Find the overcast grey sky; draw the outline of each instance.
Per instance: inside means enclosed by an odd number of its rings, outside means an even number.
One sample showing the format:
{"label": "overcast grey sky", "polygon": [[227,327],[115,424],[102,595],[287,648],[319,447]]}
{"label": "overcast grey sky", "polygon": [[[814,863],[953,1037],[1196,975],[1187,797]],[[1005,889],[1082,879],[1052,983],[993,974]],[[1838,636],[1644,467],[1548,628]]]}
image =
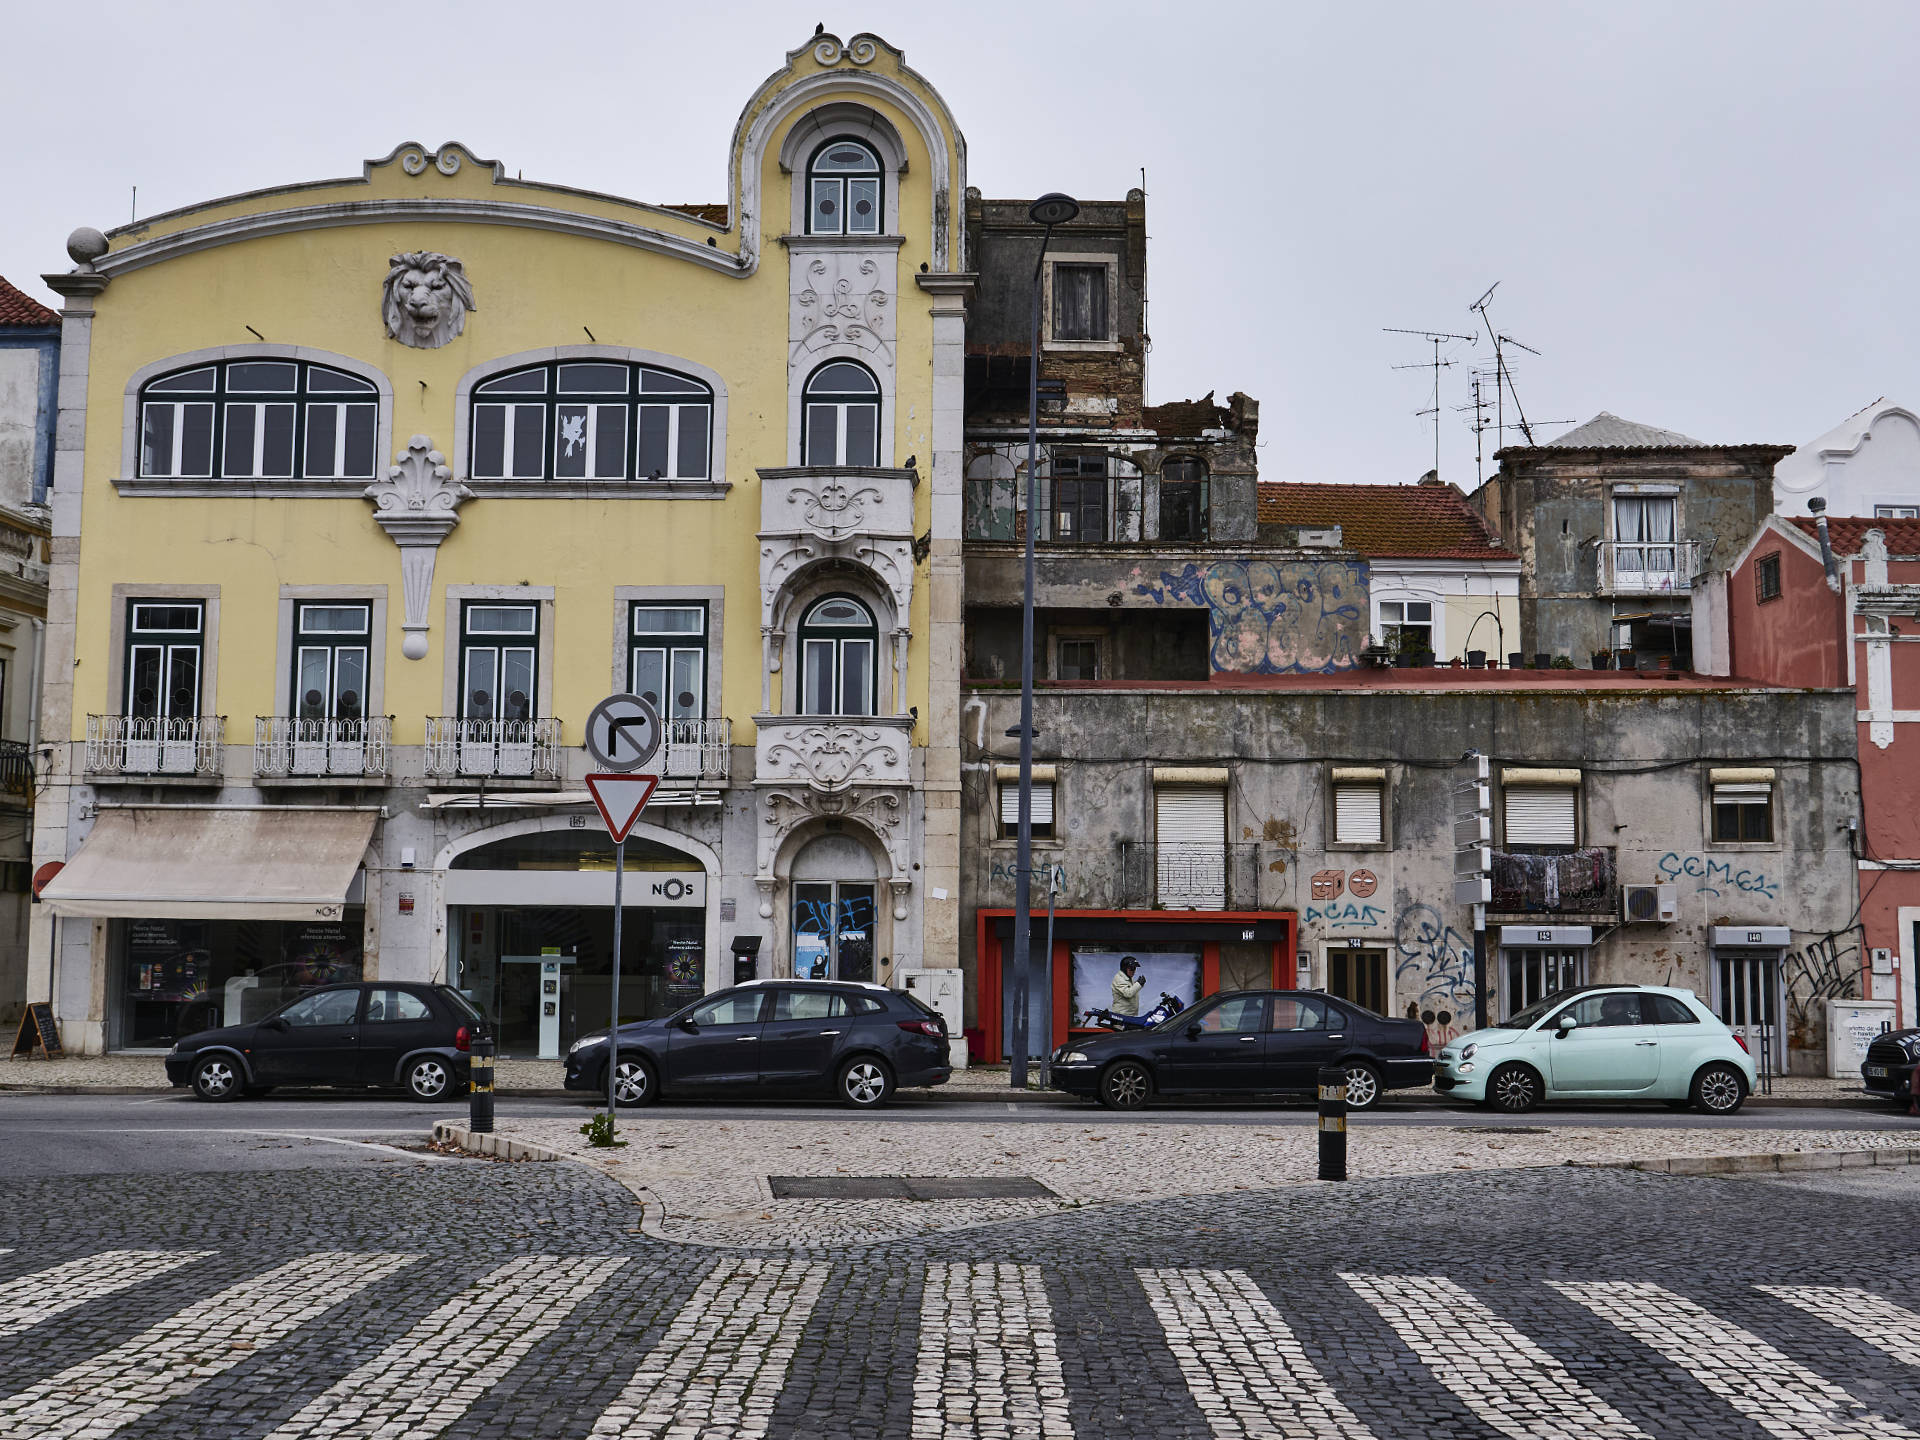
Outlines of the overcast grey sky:
{"label": "overcast grey sky", "polygon": [[[0,272],[39,298],[73,226],[124,223],[135,184],[142,214],[271,184],[345,175],[404,140],[457,140],[528,175],[657,201],[724,200],[726,145],[745,98],[814,28],[885,35],[943,92],[968,138],[970,181],[989,195],[1119,197],[1147,171],[1153,401],[1243,389],[1263,402],[1263,475],[1291,479],[1408,481],[1431,465],[1430,372],[1389,368],[1422,359],[1427,347],[1382,326],[1475,330],[1468,306],[1496,279],[1495,325],[1543,353],[1517,356],[1518,393],[1530,419],[1579,421],[1602,409],[1711,440],[1805,442],[1883,393],[1920,404],[1914,141],[1920,130],[1920,5],[1908,3],[1149,4],[979,0],[960,6],[625,3],[94,4],[10,0],[0,132],[8,136]],[[1473,487],[1465,362],[1443,372],[1442,475]],[[1491,364],[1486,341],[1451,347],[1454,359]]]}

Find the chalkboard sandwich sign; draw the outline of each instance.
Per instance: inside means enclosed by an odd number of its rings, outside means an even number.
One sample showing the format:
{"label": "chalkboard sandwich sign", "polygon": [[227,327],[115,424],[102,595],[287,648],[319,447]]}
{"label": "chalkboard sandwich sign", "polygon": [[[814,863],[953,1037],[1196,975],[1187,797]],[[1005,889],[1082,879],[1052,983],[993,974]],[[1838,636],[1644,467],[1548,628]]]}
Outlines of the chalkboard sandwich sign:
{"label": "chalkboard sandwich sign", "polygon": [[56,1022],[49,1002],[35,1002],[30,1004],[22,1018],[12,1050],[12,1057],[42,1055],[49,1059],[61,1057],[63,1053]]}

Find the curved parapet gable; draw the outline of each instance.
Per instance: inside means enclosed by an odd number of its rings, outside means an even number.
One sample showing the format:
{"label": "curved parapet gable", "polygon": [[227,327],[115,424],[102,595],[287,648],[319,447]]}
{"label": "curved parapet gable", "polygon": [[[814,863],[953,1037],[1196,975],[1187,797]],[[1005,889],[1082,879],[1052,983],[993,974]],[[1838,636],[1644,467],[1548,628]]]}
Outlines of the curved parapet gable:
{"label": "curved parapet gable", "polygon": [[764,194],[791,166],[792,132],[811,134],[864,110],[899,182],[924,154],[928,174],[901,196],[903,229],[927,225],[927,267],[936,274],[959,268],[962,227],[954,199],[965,187],[965,143],[938,91],[905,64],[901,52],[874,35],[860,34],[847,43],[822,32],[787,56],[787,64],[758,88],[741,113],[731,145],[727,220],[718,225],[699,208],[651,204],[586,189],[528,181],[452,140],[436,148],[410,141],[363,165],[361,175],[259,189],[156,215],[106,233],[110,248],[88,268],[106,279],[174,258],[251,239],[338,226],[438,222],[521,227],[592,239],[669,256],[723,274],[746,276],[758,269],[769,212],[779,217],[774,232],[784,230],[788,194]]}

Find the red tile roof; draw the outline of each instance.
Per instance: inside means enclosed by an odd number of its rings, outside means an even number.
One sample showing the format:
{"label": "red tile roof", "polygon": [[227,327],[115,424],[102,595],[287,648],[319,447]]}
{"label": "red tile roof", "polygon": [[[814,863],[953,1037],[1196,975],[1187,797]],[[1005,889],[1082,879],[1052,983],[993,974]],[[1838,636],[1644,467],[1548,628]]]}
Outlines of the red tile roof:
{"label": "red tile roof", "polygon": [[[1858,555],[1863,551],[1866,531],[1877,528],[1882,531],[1890,554],[1911,556],[1920,554],[1920,520],[1849,517],[1828,517],[1830,543],[1837,555]],[[1813,517],[1791,517],[1790,522],[1817,541],[1819,531]]]}
{"label": "red tile roof", "polygon": [[1303,527],[1341,526],[1343,546],[1367,556],[1512,561],[1519,557],[1498,543],[1487,524],[1452,484],[1378,485],[1262,481],[1259,486],[1259,523]]}
{"label": "red tile roof", "polygon": [[41,327],[59,324],[59,318],[54,311],[34,300],[0,277],[0,326]]}
{"label": "red tile roof", "polygon": [[675,203],[665,204],[661,208],[680,212],[715,225],[726,225],[729,219],[729,206],[724,203],[697,203]]}

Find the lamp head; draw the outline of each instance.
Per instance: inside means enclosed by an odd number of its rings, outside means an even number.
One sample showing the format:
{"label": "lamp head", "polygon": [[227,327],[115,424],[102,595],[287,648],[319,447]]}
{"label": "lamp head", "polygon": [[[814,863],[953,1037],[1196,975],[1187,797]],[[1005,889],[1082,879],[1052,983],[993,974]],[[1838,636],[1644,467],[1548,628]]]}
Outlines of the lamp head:
{"label": "lamp head", "polygon": [[1048,192],[1033,202],[1029,209],[1029,217],[1034,223],[1050,227],[1065,224],[1076,218],[1081,209],[1077,201],[1060,192]]}

